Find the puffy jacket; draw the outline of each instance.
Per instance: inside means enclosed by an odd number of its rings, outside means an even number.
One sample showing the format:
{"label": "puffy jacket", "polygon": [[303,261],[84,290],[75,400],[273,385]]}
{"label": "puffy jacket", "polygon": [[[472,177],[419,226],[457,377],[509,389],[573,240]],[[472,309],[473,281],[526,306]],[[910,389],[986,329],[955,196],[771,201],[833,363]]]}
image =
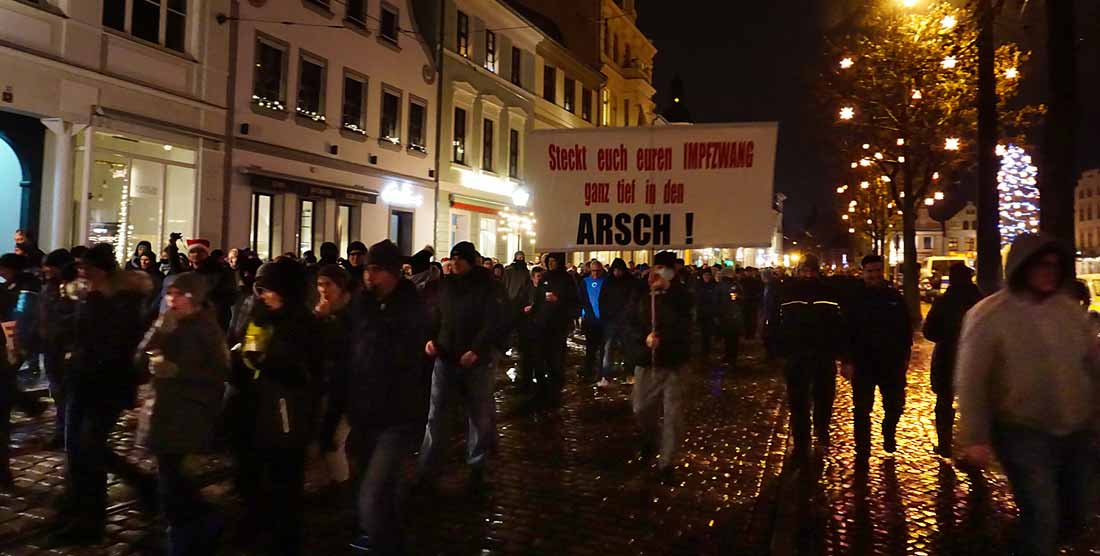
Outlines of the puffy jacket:
{"label": "puffy jacket", "polygon": [[965,314],[982,299],[977,287],[971,283],[950,285],[945,294],[934,302],[924,322],[923,333],[926,339],[936,343],[933,353],[931,374],[933,391],[949,391],[952,386],[959,339]]}
{"label": "puffy jacket", "polygon": [[[679,368],[688,362],[691,356],[692,336],[692,311],[693,301],[691,292],[677,280],[673,280],[668,290],[656,295],[656,332],[660,340],[655,356],[655,362],[658,367],[673,369]],[[654,356],[645,345],[645,339],[651,331],[652,317],[651,297],[648,293],[636,299],[636,310],[632,312],[629,342],[634,362],[639,365],[648,366]]]}
{"label": "puffy jacket", "polygon": [[844,320],[834,292],[822,280],[795,278],[784,283],[779,296],[779,346],[786,355],[795,358],[812,357],[832,360],[841,359],[846,352],[847,338],[844,332]]}
{"label": "puffy jacket", "polygon": [[846,303],[845,316],[848,327],[851,361],[859,368],[865,366],[883,370],[904,371],[911,351],[912,339],[912,324],[905,301],[900,292],[888,284],[878,287],[869,287],[861,284],[853,293]]}
{"label": "puffy jacket", "polygon": [[462,355],[468,351],[476,353],[480,363],[488,362],[495,346],[501,339],[503,328],[506,324],[504,291],[501,285],[492,279],[491,272],[481,267],[475,267],[463,275],[452,274],[440,281],[440,289],[434,313],[435,331],[434,340],[439,356],[450,363],[457,364]]}

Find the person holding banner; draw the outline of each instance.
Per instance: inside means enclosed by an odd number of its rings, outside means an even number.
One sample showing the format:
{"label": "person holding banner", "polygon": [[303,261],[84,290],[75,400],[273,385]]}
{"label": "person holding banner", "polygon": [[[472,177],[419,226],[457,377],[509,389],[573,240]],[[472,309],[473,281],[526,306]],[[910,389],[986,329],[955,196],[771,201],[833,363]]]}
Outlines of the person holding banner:
{"label": "person holding banner", "polygon": [[[647,458],[653,454],[659,441],[660,452],[657,467],[662,480],[666,482],[671,480],[683,426],[681,379],[691,355],[692,308],[693,304],[692,294],[677,278],[675,269],[676,259],[674,252],[664,251],[655,255],[654,264],[648,278],[649,294],[638,300],[632,323],[635,350],[641,352],[635,358],[635,381],[632,398],[632,408],[642,433],[642,457]],[[658,425],[662,412],[664,419],[663,424]]]}

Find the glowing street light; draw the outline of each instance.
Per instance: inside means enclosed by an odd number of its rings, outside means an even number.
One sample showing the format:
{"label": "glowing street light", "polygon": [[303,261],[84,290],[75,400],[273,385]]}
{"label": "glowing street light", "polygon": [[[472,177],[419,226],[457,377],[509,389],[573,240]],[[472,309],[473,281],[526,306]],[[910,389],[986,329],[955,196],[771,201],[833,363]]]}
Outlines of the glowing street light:
{"label": "glowing street light", "polygon": [[840,119],[845,120],[850,120],[854,118],[854,107],[842,107],[839,113]]}
{"label": "glowing street light", "polygon": [[848,214],[843,214],[841,218],[843,219],[841,220],[848,220],[849,218]]}
{"label": "glowing street light", "polygon": [[900,146],[904,146],[905,142],[905,139],[903,138],[898,138],[896,142],[897,145]]}
{"label": "glowing street light", "polygon": [[854,64],[853,58],[848,57],[844,57],[840,62],[840,67],[843,69],[847,69],[851,68]]}
{"label": "glowing street light", "polygon": [[918,3],[919,0],[900,0],[901,5],[906,8],[911,8],[915,7]]}
{"label": "glowing street light", "polygon": [[848,231],[850,234],[854,234],[855,232],[855,228],[851,228],[851,226],[848,230]]}
{"label": "glowing street light", "polygon": [[958,138],[952,138],[954,137],[945,139],[945,150],[954,151],[960,150],[961,144],[961,140]]}
{"label": "glowing street light", "polygon": [[897,159],[899,163],[905,163],[905,159],[906,160],[904,156],[898,156],[898,158]]}
{"label": "glowing street light", "polygon": [[860,165],[856,162],[852,162],[851,164],[851,168],[856,168]]}
{"label": "glowing street light", "polygon": [[861,189],[869,189],[870,185],[868,181],[862,181],[860,184]]}
{"label": "glowing street light", "polygon": [[859,165],[865,167],[871,166],[871,162],[868,158],[864,158],[859,161]]}
{"label": "glowing street light", "polygon": [[884,159],[884,155],[880,152],[876,152],[873,157],[877,160],[882,160]]}
{"label": "glowing street light", "polygon": [[862,146],[863,149],[866,150],[870,148],[870,144],[866,143],[865,142]]}

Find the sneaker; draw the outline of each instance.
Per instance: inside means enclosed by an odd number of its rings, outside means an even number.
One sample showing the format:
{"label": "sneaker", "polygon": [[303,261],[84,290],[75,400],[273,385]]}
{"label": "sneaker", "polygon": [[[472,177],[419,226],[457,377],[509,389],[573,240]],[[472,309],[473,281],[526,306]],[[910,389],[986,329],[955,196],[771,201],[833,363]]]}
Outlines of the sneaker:
{"label": "sneaker", "polygon": [[599,382],[597,383],[597,387],[602,388],[608,388],[612,386],[612,383],[605,377],[601,378]]}

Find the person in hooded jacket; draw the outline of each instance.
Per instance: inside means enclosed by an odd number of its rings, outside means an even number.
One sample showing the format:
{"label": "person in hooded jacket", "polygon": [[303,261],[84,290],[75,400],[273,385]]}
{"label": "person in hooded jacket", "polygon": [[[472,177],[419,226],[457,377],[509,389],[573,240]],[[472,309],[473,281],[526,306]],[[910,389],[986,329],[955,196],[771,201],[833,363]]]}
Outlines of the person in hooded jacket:
{"label": "person in hooded jacket", "polygon": [[708,360],[712,350],[712,340],[718,329],[718,321],[720,305],[719,292],[719,287],[710,268],[703,268],[700,274],[701,278],[696,285],[695,295],[696,319],[698,323],[702,344],[702,356],[704,361]]}
{"label": "person in hooded jacket", "polygon": [[335,382],[346,395],[335,399],[340,412],[346,413],[352,430],[352,450],[360,467],[360,484],[358,500],[359,526],[364,535],[351,546],[377,554],[390,555],[404,554],[397,500],[404,461],[412,455],[422,438],[428,414],[431,374],[427,371],[425,347],[430,335],[431,324],[427,308],[413,283],[401,277],[401,265],[405,260],[395,243],[385,239],[369,248],[365,279],[368,285],[353,310],[351,359]]}
{"label": "person in hooded jacket", "polygon": [[297,260],[281,259],[262,266],[257,273],[255,285],[256,298],[243,340],[233,352],[235,364],[230,380],[232,391],[226,410],[232,431],[232,444],[237,460],[237,486],[245,502],[246,514],[240,530],[242,539],[254,539],[259,532],[269,533],[268,554],[291,556],[301,554],[306,449],[316,430],[315,412],[319,403],[322,367],[315,320],[306,304],[306,270]]}
{"label": "person in hooded jacket", "polygon": [[944,295],[935,300],[924,322],[923,333],[926,339],[936,344],[932,357],[931,372],[931,387],[936,396],[935,414],[938,442],[936,453],[946,458],[952,457],[952,437],[955,413],[954,408],[954,371],[959,339],[965,314],[982,299],[981,293],[973,282],[973,271],[962,262],[951,265],[949,272],[950,285]]}
{"label": "person in hooded jacket", "polygon": [[723,269],[716,287],[715,296],[717,304],[716,316],[717,330],[723,340],[725,349],[725,362],[732,368],[736,367],[739,353],[740,338],[744,329],[744,309],[740,298],[741,294],[740,285],[737,281],[735,272],[733,268],[728,267]]}
{"label": "person in hooded jacket", "polygon": [[626,264],[621,258],[616,258],[612,263],[599,297],[600,315],[603,326],[604,344],[602,351],[603,357],[601,368],[601,378],[597,386],[609,387],[614,374],[615,354],[616,348],[623,356],[623,345],[626,339],[629,313],[637,296],[640,285],[627,269]]}
{"label": "person in hooded jacket", "polygon": [[138,349],[138,357],[151,374],[155,397],[150,421],[148,447],[157,457],[158,487],[162,509],[169,525],[170,553],[174,556],[197,556],[217,553],[223,521],[202,498],[193,477],[188,476],[184,462],[188,456],[209,451],[216,420],[220,412],[230,362],[223,332],[215,320],[212,308],[206,302],[207,280],[195,273],[185,273],[178,276],[166,293],[166,309],[146,334]]}
{"label": "person in hooded jacket", "polygon": [[564,372],[566,340],[580,311],[580,304],[577,292],[579,287],[577,279],[566,271],[564,261],[565,257],[563,253],[553,253],[547,255],[545,259],[546,268],[536,294],[533,308],[534,322],[539,334],[539,363],[537,369],[538,398],[540,402],[552,405],[560,403],[561,392],[564,385]]}
{"label": "person in hooded jacket", "polygon": [[126,263],[125,270],[141,270],[142,268],[140,261],[141,256],[146,253],[152,254],[152,247],[149,241],[142,240],[137,243],[133,255]]}
{"label": "person in hooded jacket", "polygon": [[955,372],[959,414],[959,442],[963,460],[978,468],[987,467],[996,456],[1009,480],[1019,514],[1018,554],[1025,556],[1051,556],[1056,554],[1059,537],[1073,539],[1092,512],[1095,457],[1099,349],[1087,317],[1067,291],[1074,270],[1074,251],[1046,234],[1022,234],[1014,240],[1005,265],[1007,287],[977,303],[966,315],[961,333]]}
{"label": "person in hooded jacket", "polygon": [[520,394],[528,394],[534,385],[535,370],[539,360],[539,350],[538,346],[539,336],[537,327],[535,326],[533,310],[538,288],[544,269],[537,266],[531,270],[527,284],[520,290],[518,302],[522,303],[521,314],[516,324],[518,335],[518,344],[520,355],[520,364],[516,382]]}
{"label": "person in hooded jacket", "polygon": [[72,351],[73,332],[72,327],[72,317],[75,301],[62,292],[65,283],[75,278],[74,260],[68,250],[58,249],[47,255],[42,268],[42,286],[40,296],[38,325],[36,330],[35,343],[43,355],[43,368],[49,380],[50,393],[55,402],[56,420],[55,433],[48,445],[56,449],[64,447],[65,414],[69,364],[65,356]]}
{"label": "person in hooded jacket", "polygon": [[517,251],[514,256],[513,262],[506,267],[503,279],[508,301],[515,311],[522,311],[521,292],[530,281],[530,274],[526,262],[525,253],[522,251]]}
{"label": "person in hooded jacket", "polygon": [[482,483],[489,455],[497,440],[494,403],[492,396],[495,384],[494,353],[502,335],[505,303],[503,287],[494,281],[489,271],[480,265],[481,257],[471,242],[459,242],[452,249],[450,257],[454,263],[454,273],[441,281],[439,295],[433,317],[434,333],[424,347],[424,352],[435,360],[432,376],[429,414],[417,469],[417,482],[425,486],[438,475],[439,458],[446,440],[445,422],[448,408],[456,393],[464,395],[467,415],[466,462],[471,468],[471,486],[476,487]]}
{"label": "person in hooded jacket", "polygon": [[322,389],[324,393],[322,419],[318,440],[323,466],[324,479],[333,491],[338,492],[350,476],[346,445],[349,429],[337,400],[346,397],[346,385],[339,377],[347,373],[351,355],[352,314],[351,303],[353,298],[350,291],[349,274],[340,265],[330,264],[317,269],[316,287],[320,298],[313,311],[318,323],[320,338],[324,345],[321,351],[323,355]]}

